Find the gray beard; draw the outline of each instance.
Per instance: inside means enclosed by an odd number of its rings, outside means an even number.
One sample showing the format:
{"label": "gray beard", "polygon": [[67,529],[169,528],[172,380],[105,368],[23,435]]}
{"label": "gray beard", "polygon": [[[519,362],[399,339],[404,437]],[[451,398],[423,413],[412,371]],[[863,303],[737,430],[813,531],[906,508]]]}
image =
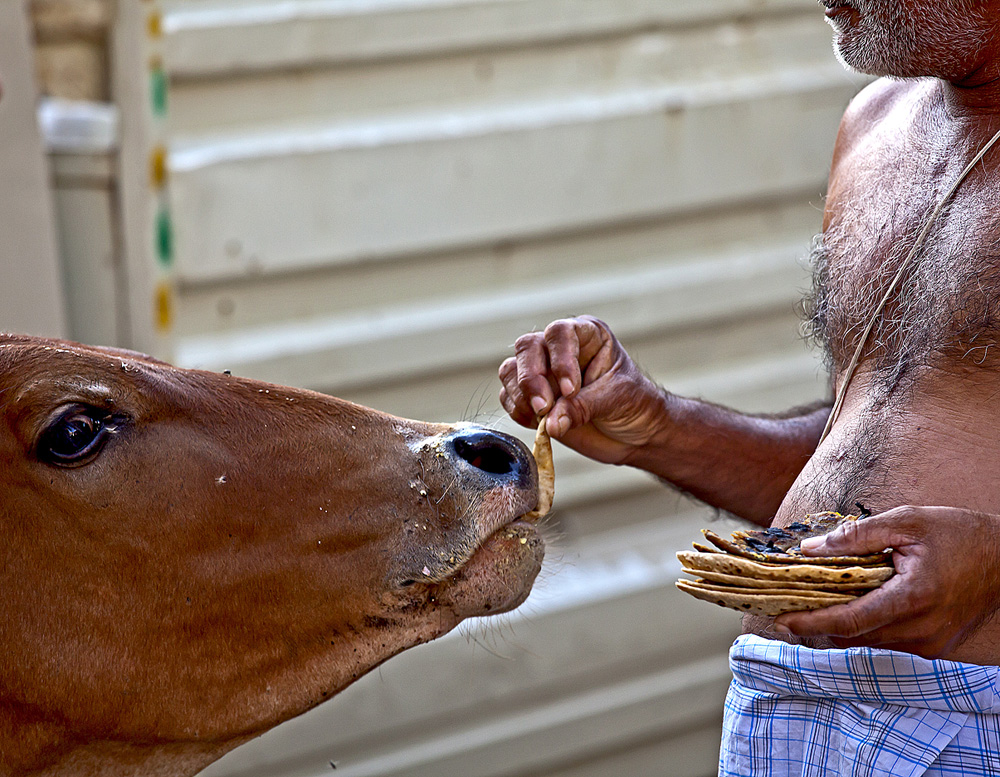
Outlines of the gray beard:
{"label": "gray beard", "polygon": [[954,0],[944,8],[938,6],[928,18],[916,19],[905,12],[897,0],[853,0],[852,5],[859,10],[862,19],[861,26],[844,35],[837,20],[828,20],[834,30],[834,50],[839,60],[848,68],[872,75],[904,78],[931,76],[946,78],[960,78],[967,74],[961,72],[963,60],[967,61],[979,51],[983,43],[982,30],[988,26],[974,0]]}

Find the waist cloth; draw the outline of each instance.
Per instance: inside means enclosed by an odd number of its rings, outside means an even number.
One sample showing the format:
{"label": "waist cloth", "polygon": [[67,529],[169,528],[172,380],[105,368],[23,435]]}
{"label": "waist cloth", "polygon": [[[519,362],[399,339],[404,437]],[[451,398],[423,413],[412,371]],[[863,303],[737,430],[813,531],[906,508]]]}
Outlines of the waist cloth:
{"label": "waist cloth", "polygon": [[733,679],[726,699],[719,773],[723,777],[826,777],[902,777],[968,775],[1000,775],[1000,668],[940,660],[932,661],[901,652],[863,648],[819,650],[743,634],[729,651]]}

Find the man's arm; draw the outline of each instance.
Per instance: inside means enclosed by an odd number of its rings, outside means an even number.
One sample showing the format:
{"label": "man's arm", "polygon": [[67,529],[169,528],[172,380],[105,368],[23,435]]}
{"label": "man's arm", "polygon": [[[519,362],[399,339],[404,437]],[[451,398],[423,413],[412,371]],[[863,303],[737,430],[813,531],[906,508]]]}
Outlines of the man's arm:
{"label": "man's arm", "polygon": [[549,433],[566,445],[595,460],[638,467],[652,473],[713,506],[767,526],[798,473],[815,450],[829,413],[829,406],[816,406],[780,417],[748,416],[711,403],[678,397],[660,388],[636,366],[604,322],[586,316],[553,322],[542,332],[525,335],[516,341],[516,355],[500,366],[501,402],[513,419],[526,426],[534,426],[539,416],[545,415]]}
{"label": "man's arm", "polygon": [[830,411],[829,403],[795,410],[781,416],[764,417],[747,415],[710,403],[668,395],[669,423],[664,433],[638,450],[625,462],[653,473],[708,504],[767,527],[793,482],[816,448]]}

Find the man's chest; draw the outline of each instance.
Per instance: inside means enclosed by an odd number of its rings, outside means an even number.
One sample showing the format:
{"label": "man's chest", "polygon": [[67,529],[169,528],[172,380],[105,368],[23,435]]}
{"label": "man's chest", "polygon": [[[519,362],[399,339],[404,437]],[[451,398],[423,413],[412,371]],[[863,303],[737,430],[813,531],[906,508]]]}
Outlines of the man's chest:
{"label": "man's chest", "polygon": [[1000,337],[1000,175],[987,168],[973,171],[935,219],[924,241],[917,249],[894,292],[889,289],[939,203],[960,174],[964,162],[937,149],[921,149],[919,144],[893,148],[873,144],[831,179],[824,230],[813,255],[815,286],[812,299],[814,326],[826,342],[835,368],[849,361],[868,322],[876,320],[866,354],[884,369],[897,370],[938,359],[969,360],[982,366],[1000,355],[993,346]]}

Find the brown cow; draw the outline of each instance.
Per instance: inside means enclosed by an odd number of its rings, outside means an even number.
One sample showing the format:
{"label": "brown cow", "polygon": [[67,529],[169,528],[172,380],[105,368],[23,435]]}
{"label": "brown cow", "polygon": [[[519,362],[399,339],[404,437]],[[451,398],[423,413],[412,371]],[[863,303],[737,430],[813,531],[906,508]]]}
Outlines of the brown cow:
{"label": "brown cow", "polygon": [[209,372],[181,370],[136,353],[0,334],[0,486],[2,618],[0,622],[0,774],[190,775],[252,737],[317,705],[393,655],[446,633],[465,618],[507,611],[523,602],[541,565],[543,543],[533,523],[520,519],[536,502],[536,469],[531,455],[516,439],[473,426],[440,426],[404,420],[319,394]]}

